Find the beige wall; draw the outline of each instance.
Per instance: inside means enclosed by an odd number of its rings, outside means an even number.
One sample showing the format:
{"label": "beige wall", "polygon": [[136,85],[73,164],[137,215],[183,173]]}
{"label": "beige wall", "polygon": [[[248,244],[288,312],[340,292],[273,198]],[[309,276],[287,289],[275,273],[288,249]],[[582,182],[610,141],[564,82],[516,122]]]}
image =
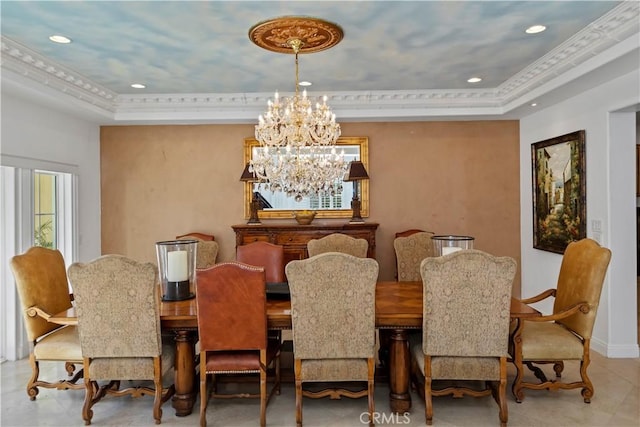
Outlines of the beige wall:
{"label": "beige wall", "polygon": [[[517,121],[485,121],[451,122],[342,123],[342,135],[347,136],[365,136],[369,138],[371,207],[369,220],[380,224],[376,238],[381,280],[393,280],[395,273],[395,261],[392,242],[395,232],[411,228],[421,228],[441,234],[465,234],[476,236],[475,247],[497,255],[513,256],[520,264],[519,159],[519,126]],[[235,238],[231,225],[245,222],[243,215],[243,186],[239,179],[243,169],[243,143],[245,137],[253,136],[253,125],[199,125],[163,126],[109,126],[101,128],[102,253],[122,253],[141,260],[155,261],[155,243],[193,230],[213,234],[220,245],[219,262],[234,259]],[[516,282],[516,292],[519,296],[519,276]]]}

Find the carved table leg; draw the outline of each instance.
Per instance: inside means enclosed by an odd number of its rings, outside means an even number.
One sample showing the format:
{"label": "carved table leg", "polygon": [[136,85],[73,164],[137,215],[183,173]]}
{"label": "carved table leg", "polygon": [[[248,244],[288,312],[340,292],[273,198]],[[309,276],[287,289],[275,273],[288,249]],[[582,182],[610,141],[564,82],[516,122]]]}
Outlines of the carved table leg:
{"label": "carved table leg", "polygon": [[180,330],[175,333],[176,354],[175,359],[175,393],[172,399],[172,404],[176,411],[176,416],[184,416],[191,415],[196,396],[194,387],[195,381],[195,351],[196,331]]}
{"label": "carved table leg", "polygon": [[389,373],[390,395],[390,405],[392,412],[402,414],[411,410],[411,398],[409,390],[410,371],[409,373],[410,359],[408,337],[407,331],[403,329],[394,329],[390,337],[389,352]]}

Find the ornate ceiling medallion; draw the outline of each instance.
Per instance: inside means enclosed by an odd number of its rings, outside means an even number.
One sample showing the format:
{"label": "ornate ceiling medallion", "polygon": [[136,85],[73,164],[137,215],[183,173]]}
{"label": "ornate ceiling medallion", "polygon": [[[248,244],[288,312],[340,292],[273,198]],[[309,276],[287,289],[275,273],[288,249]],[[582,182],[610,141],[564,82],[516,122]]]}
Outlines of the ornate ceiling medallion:
{"label": "ornate ceiling medallion", "polygon": [[285,16],[261,22],[253,26],[249,31],[249,37],[254,44],[267,50],[281,53],[294,54],[290,44],[293,39],[301,42],[298,54],[317,52],[331,48],[340,42],[344,35],[341,27],[336,24],[317,18],[298,16]]}

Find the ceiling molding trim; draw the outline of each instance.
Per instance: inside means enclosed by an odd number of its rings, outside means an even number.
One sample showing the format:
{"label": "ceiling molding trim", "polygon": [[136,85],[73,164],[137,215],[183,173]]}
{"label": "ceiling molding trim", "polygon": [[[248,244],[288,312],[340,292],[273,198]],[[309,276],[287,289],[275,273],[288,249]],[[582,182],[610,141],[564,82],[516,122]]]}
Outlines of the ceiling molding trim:
{"label": "ceiling molding trim", "polygon": [[[502,84],[496,89],[498,96],[503,99],[504,103],[508,103],[520,98],[528,92],[554,79],[562,74],[579,66],[640,31],[640,2],[634,1],[625,1],[618,6],[589,25],[569,39]],[[600,64],[593,61],[593,67],[604,65],[610,58],[601,57]]]}
{"label": "ceiling molding trim", "polygon": [[49,87],[83,102],[93,105],[112,113],[118,108],[115,102],[117,94],[95,83],[74,71],[67,68],[6,37],[1,37],[2,68],[16,73],[31,80],[37,84]]}
{"label": "ceiling molding trim", "polygon": [[[364,116],[413,117],[417,116],[462,113],[469,115],[499,114],[510,111],[527,101],[533,93],[539,93],[545,88],[552,88],[565,83],[570,76],[587,73],[639,47],[633,41],[640,31],[640,1],[625,1],[556,48],[496,88],[448,90],[343,92],[327,93],[328,100],[341,120]],[[253,121],[264,109],[272,94],[261,93],[207,94],[118,94],[93,82],[75,71],[66,68],[6,37],[2,37],[2,69],[12,72],[3,73],[2,80],[18,79],[21,86],[28,84],[41,87],[45,93],[57,92],[61,94],[59,102],[71,101],[78,109],[83,106],[94,112],[99,111],[104,119],[119,122],[165,122],[174,119],[178,121],[213,121],[242,122]]]}

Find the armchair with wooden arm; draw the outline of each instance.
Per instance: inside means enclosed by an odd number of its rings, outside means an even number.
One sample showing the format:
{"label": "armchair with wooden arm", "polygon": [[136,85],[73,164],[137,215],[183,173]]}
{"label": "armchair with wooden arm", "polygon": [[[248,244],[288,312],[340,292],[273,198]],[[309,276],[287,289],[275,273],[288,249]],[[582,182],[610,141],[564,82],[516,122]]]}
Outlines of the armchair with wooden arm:
{"label": "armchair with wooden arm", "polygon": [[[524,398],[523,388],[539,390],[545,389],[552,390],[582,388],[582,395],[585,403],[589,403],[594,393],[594,387],[586,372],[590,362],[590,343],[602,287],[611,256],[611,251],[590,239],[582,239],[567,246],[562,261],[556,289],[549,289],[533,297],[521,300],[528,304],[536,303],[554,297],[553,313],[547,315],[521,319],[512,332],[510,351],[517,373],[511,390],[519,404]],[[567,383],[560,380],[565,360],[580,360],[580,381]],[[556,380],[549,380],[541,368],[534,365],[553,364]],[[526,381],[524,375],[525,364],[541,382],[537,383]]]}

